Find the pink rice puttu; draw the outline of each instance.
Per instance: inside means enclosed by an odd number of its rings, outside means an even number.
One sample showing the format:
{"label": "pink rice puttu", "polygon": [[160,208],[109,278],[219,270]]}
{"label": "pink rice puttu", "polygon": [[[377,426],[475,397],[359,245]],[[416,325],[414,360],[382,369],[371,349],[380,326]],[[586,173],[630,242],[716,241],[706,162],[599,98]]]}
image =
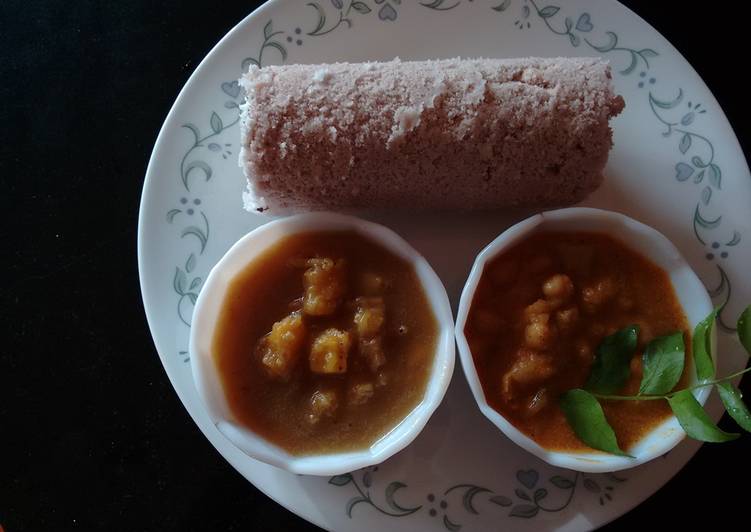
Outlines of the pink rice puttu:
{"label": "pink rice puttu", "polygon": [[276,214],[305,210],[336,209],[489,209],[501,207],[548,207],[570,205],[583,199],[601,184],[613,136],[608,121],[624,108],[624,99],[614,93],[609,63],[597,58],[521,58],[503,59],[404,61],[252,67],[240,80],[247,97],[241,108],[241,142],[240,163],[249,184],[243,200],[246,210]]}

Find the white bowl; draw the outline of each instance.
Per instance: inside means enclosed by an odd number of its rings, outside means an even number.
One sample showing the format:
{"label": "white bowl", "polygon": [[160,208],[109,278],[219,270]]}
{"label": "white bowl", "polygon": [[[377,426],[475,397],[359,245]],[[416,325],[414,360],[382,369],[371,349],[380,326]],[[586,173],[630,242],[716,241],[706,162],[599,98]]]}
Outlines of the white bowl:
{"label": "white bowl", "polygon": [[[462,293],[457,315],[456,334],[461,362],[472,392],[483,414],[516,444],[552,465],[584,472],[612,472],[637,466],[664,454],[680,442],[686,435],[673,415],[649,433],[629,451],[635,458],[621,457],[597,452],[579,453],[549,451],[521,432],[487,403],[464,331],[472,300],[486,263],[535,232],[542,230],[601,232],[616,237],[636,251],[649,258],[668,273],[683,310],[692,329],[712,311],[712,304],[704,286],[673,244],[663,235],[654,229],[621,214],[592,208],[569,208],[538,214],[509,228],[488,245],[477,257]],[[706,402],[711,387],[696,389],[693,394],[702,405]],[[692,384],[696,382],[692,363],[690,363]],[[713,334],[711,339],[714,353],[717,336]]]}
{"label": "white bowl", "polygon": [[[455,356],[454,326],[451,308],[444,286],[425,259],[404,240],[392,231],[382,226],[353,217],[330,213],[310,213],[275,220],[265,224],[240,239],[215,266],[208,276],[195,305],[189,344],[192,371],[197,390],[218,430],[250,457],[298,474],[321,475],[335,475],[382,462],[407,446],[418,435],[440,403],[448,387],[453,372]],[[403,419],[369,448],[351,452],[316,455],[294,456],[237,422],[227,403],[219,374],[212,355],[212,340],[228,286],[234,277],[266,249],[288,235],[305,231],[352,230],[379,244],[413,265],[439,326],[439,331],[433,363],[423,400]]]}

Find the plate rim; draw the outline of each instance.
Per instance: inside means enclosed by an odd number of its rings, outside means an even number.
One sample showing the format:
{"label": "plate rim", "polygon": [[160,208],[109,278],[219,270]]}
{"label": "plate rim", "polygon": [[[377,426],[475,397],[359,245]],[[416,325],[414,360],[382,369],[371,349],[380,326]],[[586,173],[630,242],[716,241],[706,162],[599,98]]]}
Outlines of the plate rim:
{"label": "plate rim", "polygon": [[290,504],[273,495],[266,489],[249,480],[232,461],[225,456],[203,430],[196,416],[186,403],[185,395],[176,384],[175,379],[168,369],[166,353],[166,349],[157,338],[155,333],[158,316],[154,315],[153,307],[149,305],[145,288],[144,271],[146,231],[145,221],[149,192],[157,178],[154,169],[159,152],[164,144],[169,128],[175,120],[178,109],[194,81],[198,78],[221,49],[256,16],[261,16],[264,12],[272,9],[276,3],[280,3],[285,0],[267,0],[238,22],[227,32],[218,41],[202,59],[182,86],[164,119],[155,140],[144,175],[137,220],[137,262],[140,293],[150,335],[163,369],[174,392],[196,427],[209,442],[217,453],[246,481],[270,499],[295,515],[325,530],[327,525],[318,516],[304,515]]}
{"label": "plate rim", "polygon": [[[155,333],[160,316],[154,314],[154,305],[149,305],[144,272],[146,268],[145,248],[147,239],[145,220],[150,194],[159,178],[154,170],[159,153],[165,144],[169,129],[176,120],[177,110],[185,99],[190,88],[235,36],[247,31],[246,26],[252,23],[254,19],[290,1],[286,0],[267,0],[240,20],[216,42],[198,64],[182,86],[164,119],[155,140],[144,175],[137,220],[137,258],[139,285],[143,307],[152,341],[171,386],[193,422],[224,460],[247,481],[269,498],[287,510],[320,528],[328,529],[322,515],[303,513],[291,504],[271,494],[266,488],[255,483],[246,477],[235,463],[222,453],[202,427],[193,411],[186,405],[186,395],[176,384],[176,379],[168,369],[167,349],[157,338]],[[745,172],[749,175],[749,164],[732,123],[711,89],[691,63],[660,31],[629,7],[616,0],[606,0],[611,5],[625,11],[665,42],[668,51],[679,57],[687,69],[695,78],[695,82],[706,91],[720,112],[716,119],[727,126],[732,145],[729,151],[735,155]],[[698,443],[691,451],[683,463],[670,472],[665,479],[653,485],[654,489],[647,494],[643,491],[633,494],[624,510],[617,514],[609,515],[595,526],[604,526],[629,513],[660,490],[687,466],[701,447]]]}

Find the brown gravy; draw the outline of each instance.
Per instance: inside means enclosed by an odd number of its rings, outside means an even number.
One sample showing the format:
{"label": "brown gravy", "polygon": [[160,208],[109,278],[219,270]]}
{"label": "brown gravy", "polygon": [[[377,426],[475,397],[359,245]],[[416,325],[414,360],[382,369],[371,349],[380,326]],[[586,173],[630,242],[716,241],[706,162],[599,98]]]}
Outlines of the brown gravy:
{"label": "brown gravy", "polygon": [[330,453],[367,448],[405,417],[423,399],[439,331],[437,323],[413,266],[379,245],[351,231],[308,232],[286,237],[253,261],[231,282],[214,336],[212,350],[231,411],[240,423],[295,455]]}
{"label": "brown gravy", "polygon": [[[544,448],[562,451],[584,451],[589,449],[577,439],[557,404],[558,397],[567,390],[583,386],[589,374],[596,348],[605,336],[632,324],[640,325],[639,346],[632,360],[630,378],[621,393],[631,395],[637,393],[641,377],[641,357],[644,346],[655,337],[678,331],[684,331],[687,362],[680,386],[686,382],[691,359],[689,326],[666,272],[619,241],[603,234],[580,232],[539,232],[514,246],[486,266],[472,303],[465,331],[485,394],[491,406]],[[672,413],[665,401],[604,401],[603,406],[607,419],[614,429],[621,448],[627,450]]]}

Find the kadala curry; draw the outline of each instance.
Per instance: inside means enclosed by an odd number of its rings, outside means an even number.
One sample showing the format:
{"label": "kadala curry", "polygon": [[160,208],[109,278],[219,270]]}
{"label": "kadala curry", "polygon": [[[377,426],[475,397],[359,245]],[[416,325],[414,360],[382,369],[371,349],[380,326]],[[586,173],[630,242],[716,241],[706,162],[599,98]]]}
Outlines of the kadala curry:
{"label": "kadala curry", "polygon": [[213,339],[212,350],[230,409],[240,423],[294,455],[329,453],[367,448],[398,423],[422,400],[430,373],[438,334],[438,325],[413,266],[367,238],[349,230],[289,235],[258,257],[231,281]]}
{"label": "kadala curry", "polygon": [[[589,449],[575,436],[558,404],[561,393],[584,386],[591,371],[597,347],[605,337],[624,327],[636,325],[639,331],[638,348],[632,359],[630,376],[620,394],[637,394],[641,377],[641,354],[647,343],[658,336],[682,330],[687,348],[686,361],[690,360],[688,324],[666,272],[619,241],[604,234],[581,232],[538,232],[506,251],[487,264],[479,282],[469,312],[465,333],[484,392],[489,404],[517,428],[546,449],[557,451],[585,451]],[[606,417],[614,430],[621,448],[627,450],[672,414],[665,401],[601,401]],[[679,386],[688,381],[688,362]]]}

